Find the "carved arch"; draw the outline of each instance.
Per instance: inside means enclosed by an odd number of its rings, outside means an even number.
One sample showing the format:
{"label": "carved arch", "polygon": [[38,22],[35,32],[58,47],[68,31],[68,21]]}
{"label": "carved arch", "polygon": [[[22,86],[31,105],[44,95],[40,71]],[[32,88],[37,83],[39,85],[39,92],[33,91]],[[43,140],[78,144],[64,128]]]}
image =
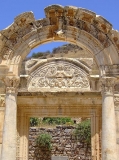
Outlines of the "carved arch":
{"label": "carved arch", "polygon": [[10,65],[8,74],[13,73],[11,74],[19,75],[20,66],[22,61],[31,50],[41,44],[47,43],[53,41],[65,41],[73,43],[78,45],[90,51],[94,56],[96,60],[99,67],[100,71],[102,71],[102,66],[109,65],[119,65],[119,33],[112,29],[112,25],[106,20],[102,17],[95,14],[95,13],[85,9],[69,6],[52,5],[45,8],[45,12],[46,18],[41,19],[36,21],[32,12],[22,13],[15,18],[13,23],[7,28],[1,31],[0,32],[0,45],[1,61],[1,66],[6,65]]}

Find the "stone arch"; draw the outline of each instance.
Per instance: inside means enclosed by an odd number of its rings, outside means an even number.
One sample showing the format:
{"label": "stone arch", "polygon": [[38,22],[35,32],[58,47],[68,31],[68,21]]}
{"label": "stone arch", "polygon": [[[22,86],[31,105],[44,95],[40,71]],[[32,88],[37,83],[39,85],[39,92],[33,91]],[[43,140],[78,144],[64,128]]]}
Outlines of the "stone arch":
{"label": "stone arch", "polygon": [[[50,105],[54,107],[51,112],[47,110],[48,114],[53,113],[52,111],[55,107],[58,116],[60,107],[56,107],[60,104],[60,105],[69,106],[68,111],[64,112],[64,115],[75,113],[78,117],[80,112],[79,105],[84,107],[82,114],[88,111],[84,117],[88,117],[87,114],[95,118],[92,119],[94,127],[98,121],[100,128],[96,127],[92,132],[97,136],[92,141],[99,142],[101,138],[95,134],[100,132],[101,127],[100,123],[102,119],[102,159],[117,159],[116,147],[117,149],[116,138],[115,113],[115,104],[118,105],[118,95],[114,100],[114,87],[119,71],[119,33],[112,29],[112,25],[108,21],[92,12],[85,9],[68,6],[64,7],[59,5],[53,5],[45,8],[46,18],[36,21],[32,12],[27,12],[20,15],[15,18],[14,23],[4,30],[0,31],[0,73],[3,78],[6,88],[4,130],[1,157],[2,160],[8,159],[12,160],[16,160],[16,123],[18,127],[18,149],[17,158],[21,158],[28,159],[27,151],[28,147],[28,118],[34,114],[30,107],[36,106],[37,110],[35,112],[37,117],[38,116],[43,114],[39,109],[39,104],[43,113],[45,106],[50,109],[49,106],[49,99],[54,98],[51,102]],[[100,70],[100,76],[105,76],[101,78],[100,77],[102,97],[100,92],[92,92],[92,91],[85,93],[80,92],[70,93],[65,92],[60,94],[54,106],[54,99],[56,99],[57,92],[49,94],[50,93],[38,92],[35,93],[24,90],[23,92],[17,94],[18,87],[20,79],[19,74],[21,62],[30,51],[32,49],[40,45],[52,41],[66,41],[78,45],[87,50],[94,55]],[[92,144],[95,149],[95,153],[92,152],[94,158],[99,160],[99,143],[98,145]],[[92,82],[96,77],[99,81],[99,74],[94,77],[92,75]],[[40,97],[41,99],[40,103],[36,99]],[[63,101],[64,96],[66,96],[66,101]],[[69,111],[72,106],[73,112]],[[32,102],[31,96],[35,99]],[[23,148],[19,148],[20,144]],[[83,67],[80,63],[80,68]],[[28,77],[25,74],[25,79]],[[71,98],[72,97],[71,101],[67,101]],[[90,92],[93,96],[91,98]],[[46,99],[48,103],[46,106]],[[23,125],[26,124],[27,128]],[[58,100],[60,96],[60,102]],[[29,106],[30,102],[32,106]],[[18,104],[17,101],[17,96],[18,98]],[[18,125],[17,122],[17,117],[18,119]],[[100,107],[102,103],[102,108]]]}
{"label": "stone arch", "polygon": [[111,66],[115,65],[114,68],[119,64],[119,34],[118,32],[112,29],[112,25],[106,20],[102,17],[95,14],[95,13],[85,9],[69,6],[52,5],[45,8],[45,12],[46,18],[41,19],[36,21],[32,12],[26,12],[19,15],[15,18],[13,23],[9,27],[5,29],[0,32],[0,44],[1,62],[1,66],[9,66],[8,74],[19,75],[20,66],[22,61],[31,50],[41,44],[47,43],[53,41],[66,41],[71,43],[76,44],[87,50],[93,54],[97,62],[101,75],[107,72],[105,70],[105,65],[107,66],[111,65]]}

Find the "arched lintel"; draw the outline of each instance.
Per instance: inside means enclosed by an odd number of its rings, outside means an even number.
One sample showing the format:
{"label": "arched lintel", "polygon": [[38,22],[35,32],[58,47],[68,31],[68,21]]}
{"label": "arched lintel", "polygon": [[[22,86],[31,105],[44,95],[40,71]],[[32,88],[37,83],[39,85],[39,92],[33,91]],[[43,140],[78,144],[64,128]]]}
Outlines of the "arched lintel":
{"label": "arched lintel", "polygon": [[[113,64],[112,59],[113,55],[109,56],[110,52],[108,52],[112,49],[108,50],[108,48],[104,48],[100,42],[89,34],[85,32],[81,31],[73,33],[75,34],[73,35],[71,35],[69,30],[65,30],[66,36],[62,37],[64,38],[57,36],[59,37],[49,37],[48,39],[46,32],[45,34],[44,30],[40,32],[41,33],[39,34],[43,36],[38,36],[37,33],[34,35],[30,36],[30,38],[23,43],[20,48],[16,49],[15,56],[19,55],[24,59],[32,49],[40,45],[51,42],[56,41],[60,41],[69,42],[78,45],[83,48],[87,50],[94,56],[96,60],[99,67],[102,65],[109,64]],[[115,50],[115,61],[119,60],[118,59],[118,55]],[[79,36],[77,36],[77,33],[79,33]],[[75,39],[74,36],[74,35],[76,35]],[[114,50],[114,45],[113,48]]]}
{"label": "arched lintel", "polygon": [[[32,12],[27,12],[19,15],[15,18],[14,23],[5,29],[0,32],[0,47],[1,57],[7,62],[4,62],[12,68],[14,64],[16,65],[20,65],[21,61],[26,57],[30,50],[42,44],[54,41],[63,41],[72,43],[76,44],[89,51],[93,54],[96,60],[99,67],[103,65],[110,65],[119,64],[119,55],[118,57],[119,49],[119,32],[113,30],[111,24],[106,20],[102,17],[95,14],[94,12],[81,8],[70,6],[51,5],[45,8],[46,18],[39,20],[35,20],[34,16]],[[19,71],[16,73],[19,74]],[[18,63],[18,59],[20,60]],[[9,70],[15,70],[11,69]]]}
{"label": "arched lintel", "polygon": [[[80,59],[76,58],[77,59],[72,58],[68,58],[64,57],[57,58],[53,57],[53,58],[44,59],[38,60],[40,59],[34,59],[34,58],[30,60],[28,61],[27,60],[26,68],[26,72],[29,72],[26,74],[30,74],[38,68],[43,66],[44,65],[45,65],[52,62],[60,62],[60,60],[63,64],[63,62],[67,62],[74,65],[78,67],[84,72],[85,72],[86,75],[89,76],[91,70],[90,66],[85,63],[86,64],[82,63],[82,61]],[[28,65],[29,61],[31,61],[32,64],[33,62],[33,65],[31,64],[30,63],[31,67],[28,67],[27,63]]]}
{"label": "arched lintel", "polygon": [[[69,42],[77,45],[85,49],[93,55],[96,60],[97,63],[100,70],[100,66],[104,65],[108,65],[109,63],[109,65],[113,64],[113,54],[109,55],[109,51],[112,50],[110,51],[114,51],[116,52],[114,46],[110,46],[109,50],[107,47],[106,49],[100,48],[100,49],[97,53],[97,50],[95,47],[96,50],[92,50],[95,49],[92,47],[91,49],[91,40],[90,42],[90,46],[88,46],[86,45],[86,41],[84,40],[85,43],[83,43],[83,42],[79,40],[81,39],[74,40],[74,38],[69,37],[68,39],[68,36],[66,40],[61,38],[57,39],[50,38],[44,39],[41,41],[42,40],[35,41],[37,42],[29,47],[27,44],[26,46],[26,42],[24,45],[22,45],[21,49],[16,50],[16,54],[12,60],[11,62],[13,62],[10,64],[17,64],[19,65],[19,69],[20,69],[20,64],[18,63],[23,61],[23,60],[28,54],[31,50],[33,48],[29,48],[32,46],[34,48],[40,45],[44,45],[43,44],[55,41],[60,41]],[[114,61],[117,61],[118,60],[115,56],[114,59],[115,57]],[[20,74],[20,71],[18,71],[17,75],[18,74]],[[16,57],[22,57],[20,58],[14,58]],[[98,47],[98,44],[94,44],[97,45]],[[17,61],[20,60],[19,62]],[[114,54],[116,55],[116,53]],[[95,53],[97,54],[94,54]],[[118,55],[117,56],[118,58]]]}

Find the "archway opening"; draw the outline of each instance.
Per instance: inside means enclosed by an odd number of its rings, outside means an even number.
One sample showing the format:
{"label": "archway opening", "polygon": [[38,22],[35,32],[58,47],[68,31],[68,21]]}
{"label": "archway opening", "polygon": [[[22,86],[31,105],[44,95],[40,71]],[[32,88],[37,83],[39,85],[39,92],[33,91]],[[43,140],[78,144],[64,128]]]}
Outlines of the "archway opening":
{"label": "archway opening", "polygon": [[49,160],[55,158],[55,159],[60,158],[64,158],[69,160],[72,159],[72,160],[79,159],[85,159],[90,160],[91,158],[91,123],[90,118],[85,117],[81,118],[77,117],[62,117],[58,116],[60,117],[34,117],[30,118],[29,139],[29,159],[33,159],[40,160],[44,159],[45,160]]}
{"label": "archway opening", "polygon": [[[58,58],[62,57],[67,58],[72,58],[79,59],[85,63],[87,63],[92,69],[92,74],[95,75],[99,75],[100,73],[98,65],[94,56],[91,52],[83,48],[78,45],[73,44],[71,43],[63,42],[59,42],[55,41],[57,42],[52,42],[45,44],[38,46],[40,47],[35,48],[32,50],[31,51],[23,61],[21,65],[20,73],[21,75],[26,74],[25,69],[25,65],[28,60],[35,59],[43,59]],[[92,58],[92,63],[91,61]]]}

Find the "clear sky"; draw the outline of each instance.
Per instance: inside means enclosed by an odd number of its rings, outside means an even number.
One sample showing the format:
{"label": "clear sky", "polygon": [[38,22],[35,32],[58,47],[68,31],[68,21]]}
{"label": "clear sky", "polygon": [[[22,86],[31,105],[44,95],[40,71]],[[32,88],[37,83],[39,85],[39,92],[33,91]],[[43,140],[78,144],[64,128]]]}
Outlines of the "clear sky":
{"label": "clear sky", "polygon": [[[48,6],[49,5],[55,4],[59,4],[65,6],[69,5],[78,7],[85,8],[94,12],[98,15],[100,15],[104,17],[106,19],[112,24],[114,29],[119,31],[119,0],[0,0],[0,30],[1,30],[7,27],[12,23],[13,23],[15,17],[20,14],[27,11],[33,11],[34,15],[36,19],[40,19],[44,17],[45,17],[44,10],[44,8]],[[31,51],[31,53],[33,52],[50,50],[51,51],[53,47],[56,47],[62,44],[63,43],[58,42],[56,43],[49,43],[45,45],[41,45],[41,46]]]}

